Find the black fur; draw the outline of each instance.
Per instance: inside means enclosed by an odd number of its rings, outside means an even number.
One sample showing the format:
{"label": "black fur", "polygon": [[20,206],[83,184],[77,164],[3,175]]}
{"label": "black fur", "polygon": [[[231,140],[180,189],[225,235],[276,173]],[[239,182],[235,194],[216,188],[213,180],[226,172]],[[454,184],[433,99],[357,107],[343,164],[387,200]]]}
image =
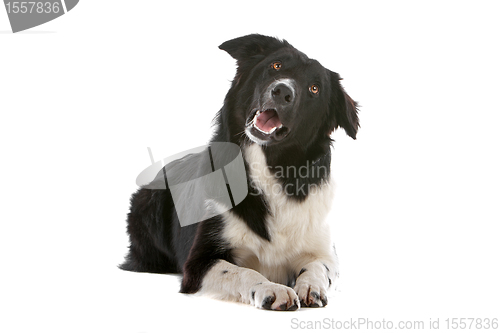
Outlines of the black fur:
{"label": "black fur", "polygon": [[[328,177],[330,166],[331,132],[340,127],[344,128],[347,134],[355,139],[358,127],[357,105],[345,92],[339,81],[339,75],[326,69],[291,46],[288,42],[256,34],[233,39],[219,46],[237,60],[238,67],[234,81],[225,98],[223,106],[215,118],[216,130],[211,142],[230,142],[243,146],[250,143],[250,139],[244,134],[245,126],[254,106],[256,98],[255,92],[279,77],[293,77],[299,83],[300,95],[292,112],[279,114],[285,124],[292,126],[290,132],[283,140],[263,146],[267,163],[274,172],[289,166],[321,170],[318,174],[305,177],[291,175],[277,176],[283,187],[290,191],[290,197],[296,200],[304,200],[309,193],[308,184],[319,184]],[[141,188],[132,197],[127,229],[130,239],[130,251],[120,268],[131,271],[163,273],[182,273],[183,277],[180,291],[184,293],[195,293],[200,289],[203,278],[210,268],[220,259],[233,263],[230,245],[221,236],[224,224],[220,215],[195,224],[184,227],[180,226],[169,189],[159,190]],[[252,231],[266,241],[272,242],[265,220],[269,213],[265,197],[257,193],[253,185],[248,182],[249,195],[231,211],[244,221]],[[320,85],[320,93],[317,97],[306,91],[308,86],[314,83]],[[269,64],[278,60],[284,65],[280,72],[275,72]],[[271,299],[264,299],[263,308],[270,306]],[[246,164],[247,174],[250,167]]]}

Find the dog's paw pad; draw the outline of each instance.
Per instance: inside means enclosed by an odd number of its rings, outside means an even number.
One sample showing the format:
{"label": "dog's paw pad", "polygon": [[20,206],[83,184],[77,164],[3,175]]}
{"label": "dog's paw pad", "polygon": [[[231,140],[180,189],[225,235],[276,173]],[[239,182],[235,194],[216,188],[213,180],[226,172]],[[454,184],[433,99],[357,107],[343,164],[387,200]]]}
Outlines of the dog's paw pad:
{"label": "dog's paw pad", "polygon": [[294,304],[285,310],[290,311],[294,311],[298,309],[299,309],[299,303],[295,303],[294,301]]}
{"label": "dog's paw pad", "polygon": [[272,304],[275,302],[276,297],[274,296],[268,296],[262,301],[261,306],[261,308],[268,310],[272,310],[271,309]]}

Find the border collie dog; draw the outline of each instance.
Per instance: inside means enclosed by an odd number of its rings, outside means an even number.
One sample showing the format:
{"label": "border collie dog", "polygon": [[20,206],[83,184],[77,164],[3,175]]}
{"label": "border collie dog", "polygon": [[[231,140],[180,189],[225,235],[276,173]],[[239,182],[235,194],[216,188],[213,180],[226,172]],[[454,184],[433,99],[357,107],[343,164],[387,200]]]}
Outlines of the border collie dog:
{"label": "border collie dog", "polygon": [[252,34],[225,42],[219,47],[237,60],[237,72],[221,109],[216,116],[216,130],[211,142],[229,142],[239,146],[247,177],[248,195],[238,204],[198,223],[181,227],[172,196],[172,186],[161,189],[142,187],[132,195],[127,230],[130,237],[130,247],[125,262],[119,267],[129,271],[183,274],[180,292],[207,294],[218,298],[251,304],[258,308],[273,310],[295,310],[301,307],[322,307],[327,305],[327,290],[338,278],[338,262],[325,219],[331,205],[333,185],[330,178],[331,146],[330,134],[340,126],[354,140],[359,126],[357,104],[344,91],[338,74],[325,68],[317,61],[309,58],[286,41],[257,34]]}

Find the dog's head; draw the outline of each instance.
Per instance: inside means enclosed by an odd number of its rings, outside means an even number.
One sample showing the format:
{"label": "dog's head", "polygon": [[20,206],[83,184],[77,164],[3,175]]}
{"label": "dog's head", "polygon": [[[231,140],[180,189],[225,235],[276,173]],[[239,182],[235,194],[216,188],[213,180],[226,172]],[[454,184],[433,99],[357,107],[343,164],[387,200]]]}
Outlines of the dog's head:
{"label": "dog's head", "polygon": [[351,138],[355,139],[359,125],[356,103],[347,94],[340,83],[341,79],[338,74],[325,68],[317,61],[309,58],[285,41],[270,37],[254,34],[227,41],[219,46],[237,60],[237,73],[225,102],[231,103],[238,113],[235,120],[249,139],[261,145],[273,145],[291,142],[306,147],[316,140],[329,140],[330,133],[341,126]]}

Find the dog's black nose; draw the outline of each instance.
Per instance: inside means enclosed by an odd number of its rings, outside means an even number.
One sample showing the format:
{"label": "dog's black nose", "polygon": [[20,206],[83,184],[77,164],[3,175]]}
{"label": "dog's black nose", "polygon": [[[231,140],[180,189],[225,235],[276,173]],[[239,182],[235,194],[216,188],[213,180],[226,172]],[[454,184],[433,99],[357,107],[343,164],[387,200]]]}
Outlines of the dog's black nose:
{"label": "dog's black nose", "polygon": [[294,96],[292,91],[290,87],[285,84],[281,83],[272,89],[271,94],[272,99],[279,105],[286,105],[292,103],[294,99]]}

